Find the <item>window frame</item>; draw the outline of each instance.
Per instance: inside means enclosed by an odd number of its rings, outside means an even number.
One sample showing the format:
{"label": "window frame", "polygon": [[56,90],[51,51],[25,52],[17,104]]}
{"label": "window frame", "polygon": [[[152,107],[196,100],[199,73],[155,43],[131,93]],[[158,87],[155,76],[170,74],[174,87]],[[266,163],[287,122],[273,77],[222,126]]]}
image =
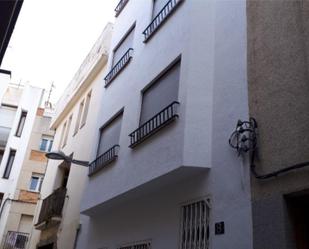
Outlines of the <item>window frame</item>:
{"label": "window frame", "polygon": [[[111,147],[111,148],[116,145],[119,145],[120,140],[121,136],[122,125],[124,110],[124,108],[122,108],[117,112],[102,125],[99,129],[99,134],[98,132],[99,137],[97,147],[96,154],[96,158],[97,158],[101,155],[99,154],[100,148],[102,137],[102,133],[106,127],[107,127],[113,123],[113,121],[120,117],[121,117],[121,125],[119,133],[119,140],[117,144],[109,146]],[[103,151],[102,155],[104,153]]]}
{"label": "window frame", "polygon": [[[134,51],[133,47],[135,39],[135,34],[136,22],[135,20],[133,24],[132,24],[113,49],[109,59],[110,59],[109,71],[104,78],[105,82],[105,88],[109,86],[112,82],[127,66],[130,62],[133,57],[133,53]],[[132,42],[125,51],[118,61],[115,61],[115,53],[129,36],[133,31],[133,33]]]}
{"label": "window frame", "polygon": [[[31,192],[35,192],[37,193],[41,191],[42,184],[44,179],[44,175],[35,173],[32,173],[32,175],[30,179],[28,190]],[[38,180],[37,184],[35,188],[36,189],[31,189],[32,180],[33,178],[37,178]]]}
{"label": "window frame", "polygon": [[[176,102],[180,101],[179,100],[179,93],[181,78],[182,61],[182,57],[180,54],[179,56],[165,67],[154,79],[141,90],[141,101],[140,105],[139,122],[138,121],[139,128],[144,123],[146,122],[142,122],[143,101],[143,100],[145,92],[149,91],[153,87],[157,84],[158,84],[162,83],[159,81],[166,76],[173,68],[175,66],[179,63],[179,77],[177,93],[177,99],[173,100]],[[152,115],[156,115],[158,113],[155,113]],[[161,110],[157,111],[160,112],[160,111]]]}
{"label": "window frame", "polygon": [[[43,152],[50,152],[53,144],[54,138],[52,136],[42,135],[41,140],[40,147],[39,145],[39,150]],[[43,140],[44,140],[48,141],[46,143],[45,149],[42,149],[42,144]]]}
{"label": "window frame", "polygon": [[20,116],[17,128],[16,129],[15,136],[17,137],[21,137],[23,132],[24,127],[26,122],[27,115],[27,111],[22,110]]}
{"label": "window frame", "polygon": [[114,61],[115,53],[121,46],[124,42],[129,36],[131,33],[132,32],[133,32],[132,45],[125,50],[126,51],[131,48],[133,49],[133,47],[135,35],[136,21],[129,27],[129,28],[121,38],[117,44],[115,45],[113,50],[112,51],[112,56],[110,68],[111,69],[120,61]]}

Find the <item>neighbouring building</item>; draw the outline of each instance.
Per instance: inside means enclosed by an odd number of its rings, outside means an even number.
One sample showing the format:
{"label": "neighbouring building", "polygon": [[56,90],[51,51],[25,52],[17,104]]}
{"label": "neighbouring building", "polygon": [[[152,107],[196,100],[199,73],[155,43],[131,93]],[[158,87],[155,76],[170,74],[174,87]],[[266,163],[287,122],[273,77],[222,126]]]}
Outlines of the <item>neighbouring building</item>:
{"label": "neighbouring building", "polygon": [[[104,86],[102,79],[106,73],[106,67],[111,36],[113,28],[113,24],[108,24],[73,78],[71,82],[64,92],[57,104],[55,114],[52,120],[51,127],[55,131],[55,138],[52,150],[62,150],[65,154],[80,160],[91,160],[90,156],[97,133],[97,122],[96,122],[100,107],[102,93]],[[73,249],[80,229],[80,205],[85,183],[88,177],[88,168],[64,162],[49,160],[44,182],[42,188],[42,200],[36,214],[34,237],[39,237],[39,240],[31,240],[31,244],[30,248],[47,249]]]}
{"label": "neighbouring building", "polygon": [[[89,173],[81,204],[82,221],[77,242],[77,249],[172,249],[215,248],[252,249],[252,234],[249,163],[238,158],[228,145],[228,139],[238,119],[248,120],[247,69],[247,31],[246,0],[224,1],[186,0],[121,0],[116,8],[116,17],[108,63],[108,72],[98,80],[106,84],[94,114],[97,118],[95,131],[89,135],[89,139],[81,144],[83,150],[91,151]],[[74,152],[74,157],[81,156]]]}
{"label": "neighbouring building", "polygon": [[33,219],[39,197],[40,187],[44,177],[46,166],[45,152],[51,149],[53,138],[53,133],[49,129],[51,118],[49,114],[40,106],[44,90],[36,87],[15,85],[10,83],[10,71],[0,70],[0,100],[1,104],[0,109],[0,211],[0,248],[17,248],[24,249],[28,244],[30,234],[33,227]]}
{"label": "neighbouring building", "polygon": [[309,1],[298,1],[248,1],[247,15],[248,19],[248,76],[250,115],[255,118],[258,126],[257,146],[253,169],[256,173],[256,177],[252,176],[252,201],[254,249],[304,249],[309,248],[309,169],[304,167],[309,165],[309,45]]}

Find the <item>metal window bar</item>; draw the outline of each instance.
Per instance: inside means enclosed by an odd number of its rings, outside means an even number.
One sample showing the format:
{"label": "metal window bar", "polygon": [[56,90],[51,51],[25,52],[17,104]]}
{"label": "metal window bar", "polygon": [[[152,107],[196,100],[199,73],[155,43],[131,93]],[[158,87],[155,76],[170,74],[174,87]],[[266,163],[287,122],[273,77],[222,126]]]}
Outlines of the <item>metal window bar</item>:
{"label": "metal window bar", "polygon": [[12,231],[8,231],[5,238],[3,246],[3,249],[25,249],[27,245],[29,239],[29,235],[28,233],[24,233]]}
{"label": "metal window bar", "polygon": [[149,242],[143,242],[145,243],[134,244],[132,245],[119,247],[118,249],[151,249],[151,243]]}
{"label": "metal window bar", "polygon": [[94,161],[90,163],[89,168],[89,173],[88,175],[90,176],[94,174],[107,165],[113,161],[118,157],[118,151],[120,147],[119,145],[115,145],[109,149],[101,155],[94,160]]}
{"label": "metal window bar", "polygon": [[174,101],[157,114],[143,124],[129,135],[130,139],[130,146],[128,146],[132,148],[134,147],[156,132],[167,124],[173,120],[178,117],[177,111],[177,107],[180,103],[178,101]]}
{"label": "metal window bar", "polygon": [[62,215],[62,210],[64,205],[66,194],[66,188],[58,188],[60,189],[56,189],[53,193],[43,200],[39,217],[38,222],[38,224],[48,220],[53,217],[61,217]]}
{"label": "metal window bar", "polygon": [[129,48],[127,51],[121,58],[117,63],[110,71],[106,76],[104,79],[105,81],[105,87],[107,87],[112,81],[123,69],[129,62],[132,57],[133,53],[133,48]]}
{"label": "metal window bar", "polygon": [[126,4],[127,4],[129,0],[120,0],[118,4],[115,9],[116,14],[115,15],[117,18],[118,16],[124,8]]}
{"label": "metal window bar", "polygon": [[200,200],[202,201],[195,202],[188,205],[182,206],[182,215],[181,230],[181,234],[180,239],[181,237],[180,248],[183,249],[209,249],[209,220],[210,206],[206,200]]}
{"label": "metal window bar", "polygon": [[154,17],[152,21],[146,28],[143,32],[144,36],[144,42],[148,42],[146,41],[157,31],[160,26],[173,12],[176,8],[183,0],[169,0],[167,3],[158,14]]}

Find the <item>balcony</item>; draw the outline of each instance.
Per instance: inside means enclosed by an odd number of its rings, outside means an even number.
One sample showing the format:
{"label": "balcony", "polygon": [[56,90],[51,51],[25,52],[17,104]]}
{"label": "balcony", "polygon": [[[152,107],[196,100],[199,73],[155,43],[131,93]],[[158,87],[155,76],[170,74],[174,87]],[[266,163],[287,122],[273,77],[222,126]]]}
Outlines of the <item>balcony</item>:
{"label": "balcony", "polygon": [[8,231],[4,241],[3,248],[4,249],[25,249],[27,245],[29,239],[29,235],[28,233],[24,233],[12,231]]}
{"label": "balcony", "polygon": [[183,1],[184,0],[170,0],[162,9],[153,19],[152,21],[143,32],[144,36],[144,42],[147,42],[150,38],[168,18],[176,9]]}
{"label": "balcony", "polygon": [[116,7],[115,10],[116,14],[115,15],[117,18],[118,16],[124,8],[126,4],[127,4],[129,0],[120,0],[120,1]]}
{"label": "balcony", "polygon": [[129,135],[130,139],[130,145],[129,147],[133,148],[158,131],[171,122],[177,118],[178,118],[177,109],[177,108],[180,103],[176,101],[174,101],[157,114],[143,124]]}
{"label": "balcony", "polygon": [[114,145],[114,146],[101,155],[92,162],[90,163],[89,170],[89,174],[87,175],[91,176],[112,162],[117,159],[118,155],[119,145]]}
{"label": "balcony", "polygon": [[110,71],[106,76],[104,79],[105,81],[105,87],[107,87],[112,81],[125,67],[130,61],[132,57],[133,53],[133,49],[131,48],[130,47],[127,51],[121,58],[117,63]]}
{"label": "balcony", "polygon": [[64,188],[58,188],[60,189],[56,189],[53,193],[43,200],[39,217],[38,222],[35,226],[37,230],[43,230],[49,226],[52,226],[60,223],[62,215],[62,212],[66,196],[66,189]]}

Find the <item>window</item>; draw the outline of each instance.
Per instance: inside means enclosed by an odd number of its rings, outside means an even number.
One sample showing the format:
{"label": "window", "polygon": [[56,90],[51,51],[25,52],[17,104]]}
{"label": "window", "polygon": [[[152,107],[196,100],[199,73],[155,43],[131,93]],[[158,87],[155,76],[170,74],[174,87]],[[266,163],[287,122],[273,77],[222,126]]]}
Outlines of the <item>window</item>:
{"label": "window", "polygon": [[181,238],[180,247],[182,249],[191,249],[196,248],[205,249],[209,249],[209,220],[210,206],[208,200],[202,200],[195,202],[182,206],[181,211],[181,235],[180,240]]}
{"label": "window", "polygon": [[115,14],[116,18],[124,8],[127,3],[129,0],[120,0],[118,4],[115,9],[116,15]]}
{"label": "window", "polygon": [[33,174],[30,181],[29,189],[30,191],[39,192],[41,190],[41,186],[43,181],[43,175],[39,174]]}
{"label": "window", "polygon": [[84,105],[84,100],[80,103],[79,107],[78,114],[76,122],[74,131],[74,135],[77,134],[78,131],[80,126],[81,116],[82,118],[82,113]]}
{"label": "window", "polygon": [[115,145],[118,145],[119,141],[121,128],[122,118],[122,113],[121,113],[114,118],[101,128],[100,133],[99,144],[97,154],[98,156],[101,155],[109,149]]}
{"label": "window", "polygon": [[50,142],[48,148],[48,152],[50,152],[52,148],[53,144],[53,140],[50,140]]}
{"label": "window", "polygon": [[151,86],[144,90],[141,111],[140,120],[140,124],[139,128],[134,131],[129,135],[130,139],[130,147],[133,148],[134,147],[152,135],[178,117],[177,110],[177,106],[179,105],[178,98],[178,91],[180,68],[180,60],[177,63],[168,68],[166,72],[156,80],[154,82]]}
{"label": "window", "polygon": [[72,116],[73,118],[72,114],[69,118],[66,130],[65,131],[63,144],[63,148],[67,143],[67,141],[69,133],[72,120]]}
{"label": "window", "polygon": [[24,126],[27,114],[27,112],[26,111],[22,111],[18,125],[15,136],[20,137],[22,133]]}
{"label": "window", "polygon": [[132,45],[133,45],[134,32],[135,28],[135,23],[130,29],[128,32],[116,47],[113,51],[112,68],[109,73],[108,73],[104,79],[105,81],[105,87],[107,87],[112,81],[125,67],[130,61],[132,57],[133,51]]}
{"label": "window", "polygon": [[43,136],[41,140],[40,149],[42,151],[46,152],[50,152],[52,147],[53,142],[53,138],[48,136]]}
{"label": "window", "polygon": [[10,150],[9,156],[7,162],[3,177],[3,178],[8,179],[10,175],[11,170],[14,162],[16,151],[14,150]]}
{"label": "window", "polygon": [[170,1],[164,0],[154,0],[153,5],[153,19],[151,23],[147,26],[143,33],[144,35],[144,42],[148,42],[147,41],[159,28],[176,9],[184,0],[168,0]]}
{"label": "window", "polygon": [[131,244],[119,247],[118,249],[151,249],[151,242],[140,242],[132,244]]}
{"label": "window", "polygon": [[147,89],[143,92],[142,109],[141,108],[140,124],[142,124],[151,118],[162,110],[167,106],[173,102],[178,100],[178,93],[180,73],[180,60],[170,68],[159,78]]}
{"label": "window", "polygon": [[4,195],[5,194],[0,192],[0,208],[1,206],[3,201]]}
{"label": "window", "polygon": [[67,122],[65,122],[62,129],[61,136],[60,140],[59,147],[62,146],[63,148],[64,144],[64,139],[66,130]]}
{"label": "window", "polygon": [[4,152],[5,151],[0,149],[0,166],[3,158]]}
{"label": "window", "polygon": [[84,109],[81,123],[81,127],[83,127],[85,124],[87,119],[89,108],[91,97],[91,93],[90,91],[87,95]]}
{"label": "window", "polygon": [[91,164],[90,162],[89,171],[89,175],[91,175],[98,171],[98,170],[102,168],[116,159],[118,155],[120,131],[121,131],[122,116],[122,112],[113,118],[105,125],[100,129],[100,135],[98,148],[97,153],[97,157]]}
{"label": "window", "polygon": [[119,45],[114,49],[113,53],[113,57],[112,66],[115,66],[116,64],[127,51],[129,48],[133,48],[132,47],[134,36],[134,32],[135,28],[134,27],[130,29],[130,30],[121,41]]}

